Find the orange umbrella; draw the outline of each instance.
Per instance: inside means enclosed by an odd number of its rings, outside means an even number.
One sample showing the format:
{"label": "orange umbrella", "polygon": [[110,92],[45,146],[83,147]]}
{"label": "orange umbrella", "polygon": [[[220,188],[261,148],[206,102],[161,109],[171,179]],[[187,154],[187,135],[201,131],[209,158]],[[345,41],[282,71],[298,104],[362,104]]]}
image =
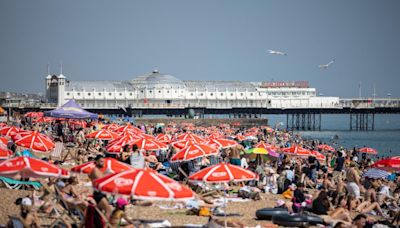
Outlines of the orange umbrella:
{"label": "orange umbrella", "polygon": [[[104,167],[100,169],[101,172],[114,173],[116,173],[132,169],[134,169],[133,167],[125,163],[120,162],[117,160],[113,158],[104,158]],[[95,163],[96,162],[93,161],[72,167],[71,170],[73,172],[83,173],[87,174],[91,173],[94,167],[95,167]]]}
{"label": "orange umbrella", "polygon": [[395,156],[387,159],[383,159],[378,161],[374,163],[371,167],[381,169],[388,171],[400,171],[400,156]]}
{"label": "orange umbrella", "polygon": [[94,181],[93,186],[97,189],[105,193],[120,194],[132,196],[133,198],[143,200],[186,200],[194,198],[194,194],[192,190],[169,178],[150,169],[134,169],[118,173],[109,175],[98,179]]}
{"label": "orange umbrella", "polygon": [[378,153],[375,149],[366,147],[362,148],[361,148],[357,151],[361,153],[366,153],[376,155]]}
{"label": "orange umbrella", "polygon": [[103,130],[96,131],[86,135],[85,137],[88,138],[94,139],[94,138],[102,140],[112,140],[117,138],[120,137],[118,134],[108,130],[102,129]]}
{"label": "orange umbrella", "polygon": [[0,163],[0,176],[4,176],[13,177],[19,175],[26,178],[29,177],[36,178],[40,177],[44,178],[51,177],[69,177],[69,172],[58,167],[45,161],[29,157],[21,156],[6,160]]}
{"label": "orange umbrella", "polygon": [[216,183],[236,181],[245,181],[257,179],[257,175],[249,170],[242,168],[238,166],[227,163],[221,163],[216,165],[208,167],[197,172],[189,177],[190,180],[197,181],[201,181],[211,183]]}
{"label": "orange umbrella", "polygon": [[137,145],[139,149],[150,150],[164,150],[168,149],[168,146],[166,144],[159,142],[155,140],[147,139],[143,138],[133,142],[132,145]]}
{"label": "orange umbrella", "polygon": [[187,161],[195,159],[201,157],[206,156],[215,155],[219,152],[216,149],[203,144],[193,144],[188,146],[172,156],[171,161]]}
{"label": "orange umbrella", "polygon": [[37,152],[46,152],[52,150],[55,146],[54,142],[51,139],[44,135],[36,131],[33,132],[15,141],[17,145],[22,147],[29,148]]}

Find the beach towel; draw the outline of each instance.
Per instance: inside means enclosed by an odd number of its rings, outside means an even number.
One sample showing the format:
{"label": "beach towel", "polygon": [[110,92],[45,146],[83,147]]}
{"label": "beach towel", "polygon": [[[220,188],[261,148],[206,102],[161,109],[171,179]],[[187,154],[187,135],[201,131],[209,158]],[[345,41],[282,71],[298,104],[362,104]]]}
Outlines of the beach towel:
{"label": "beach towel", "polygon": [[85,228],[101,228],[105,227],[105,223],[104,221],[97,211],[94,205],[90,204],[89,204],[86,211],[85,222]]}

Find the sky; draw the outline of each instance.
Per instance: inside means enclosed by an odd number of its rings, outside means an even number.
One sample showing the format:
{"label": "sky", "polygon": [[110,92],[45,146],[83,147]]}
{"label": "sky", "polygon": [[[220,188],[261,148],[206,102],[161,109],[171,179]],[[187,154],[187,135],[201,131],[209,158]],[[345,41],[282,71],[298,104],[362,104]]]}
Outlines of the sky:
{"label": "sky", "polygon": [[[60,74],[60,60],[63,64],[63,74],[70,80],[128,80],[151,71],[156,68],[162,73],[169,74],[184,80],[221,80],[266,81],[306,80],[324,96],[358,97],[360,81],[363,97],[372,97],[374,84],[377,97],[387,97],[388,92],[393,97],[400,97],[400,0],[339,0],[331,1],[309,0],[296,1],[242,0],[146,0],[92,1],[28,0],[24,1],[2,0],[0,4],[0,91],[35,92],[44,93],[48,62],[52,74]],[[288,56],[268,55],[268,49],[286,52]],[[318,65],[327,63],[333,59],[337,60],[327,70],[319,69]]]}

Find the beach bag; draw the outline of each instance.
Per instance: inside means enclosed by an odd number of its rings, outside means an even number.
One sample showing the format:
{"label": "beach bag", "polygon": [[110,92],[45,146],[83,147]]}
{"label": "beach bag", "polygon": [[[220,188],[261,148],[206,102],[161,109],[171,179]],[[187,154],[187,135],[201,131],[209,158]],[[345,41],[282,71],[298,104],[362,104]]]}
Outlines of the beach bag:
{"label": "beach bag", "polygon": [[209,208],[207,207],[200,207],[199,212],[200,213],[197,215],[202,216],[208,217],[211,216],[211,212]]}

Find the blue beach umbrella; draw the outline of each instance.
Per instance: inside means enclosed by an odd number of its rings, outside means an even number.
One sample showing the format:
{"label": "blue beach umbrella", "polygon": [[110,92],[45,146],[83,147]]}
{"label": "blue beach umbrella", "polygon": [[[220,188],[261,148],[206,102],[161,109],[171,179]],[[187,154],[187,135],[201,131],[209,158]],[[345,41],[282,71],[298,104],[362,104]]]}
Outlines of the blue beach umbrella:
{"label": "blue beach umbrella", "polygon": [[392,174],[388,172],[383,170],[372,168],[370,169],[368,169],[365,173],[364,171],[363,177],[366,177],[374,179],[386,178],[390,175]]}

